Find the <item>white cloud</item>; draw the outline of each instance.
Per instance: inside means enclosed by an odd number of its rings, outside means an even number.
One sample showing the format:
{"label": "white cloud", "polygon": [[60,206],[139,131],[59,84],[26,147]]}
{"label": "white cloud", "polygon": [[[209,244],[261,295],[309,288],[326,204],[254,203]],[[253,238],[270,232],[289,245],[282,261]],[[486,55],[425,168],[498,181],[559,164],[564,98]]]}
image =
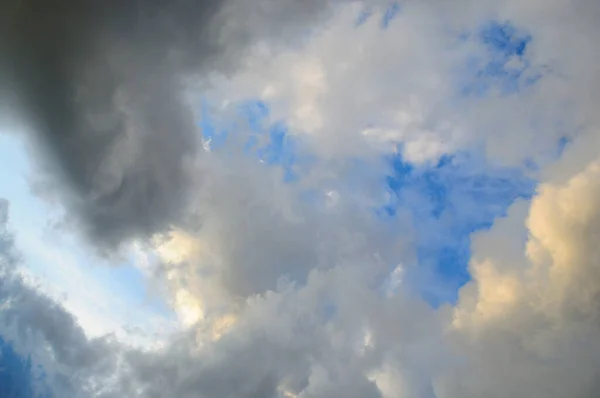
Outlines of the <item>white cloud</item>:
{"label": "white cloud", "polygon": [[[259,95],[275,108],[275,117],[282,117],[298,132],[309,133],[319,152],[328,155],[365,154],[363,132],[368,131],[369,138],[407,142],[409,156],[418,161],[434,159],[443,153],[454,150],[462,140],[460,131],[448,112],[442,115],[438,109],[448,105],[440,102],[449,94],[451,70],[464,52],[460,50],[452,52],[445,50],[456,40],[443,32],[443,26],[436,23],[434,16],[409,6],[386,31],[381,29],[382,11],[378,11],[359,28],[354,25],[363,6],[358,2],[336,8],[336,14],[326,27],[317,31],[305,45],[290,51],[276,52],[269,58],[250,56],[245,70],[229,79],[213,81],[217,97],[232,100]],[[440,133],[430,132],[431,128],[445,130]],[[423,140],[422,134],[432,136]],[[442,142],[438,134],[445,134]]]}
{"label": "white cloud", "polygon": [[[213,77],[210,98],[216,101],[261,97],[273,107],[275,119],[281,117],[298,133],[309,133],[308,139],[320,154],[329,156],[350,155],[368,156],[373,149],[393,151],[396,143],[402,143],[405,157],[416,163],[437,160],[442,154],[483,146],[494,160],[510,165],[521,165],[531,159],[545,164],[553,158],[558,139],[562,136],[572,137],[593,126],[597,118],[592,110],[598,101],[595,87],[597,56],[594,40],[596,29],[588,17],[595,9],[583,1],[567,5],[555,1],[543,6],[535,1],[522,1],[442,3],[438,2],[402,2],[399,14],[385,31],[380,26],[385,8],[375,8],[371,17],[358,28],[354,26],[362,6],[359,2],[339,6],[328,24],[314,32],[310,39],[289,50],[271,49],[263,43],[248,55],[245,68],[228,77]],[[524,55],[530,65],[521,78],[521,83],[539,74],[543,77],[520,95],[501,96],[495,88],[485,97],[464,98],[458,95],[469,59],[491,60],[494,55],[474,38],[463,42],[457,37],[464,32],[476,33],[490,19],[511,22],[523,35],[530,34],[533,38]],[[513,56],[504,67],[509,69],[525,63]]]}
{"label": "white cloud", "polygon": [[[597,205],[600,193],[599,165],[594,161],[584,170],[574,176],[565,184],[546,183],[541,186],[539,195],[533,200],[526,223],[529,237],[520,257],[498,256],[499,251],[511,252],[524,220],[515,211],[511,216],[515,220],[505,220],[496,227],[502,230],[502,234],[484,233],[475,243],[474,259],[471,265],[474,281],[463,289],[461,299],[456,308],[453,322],[460,354],[468,358],[470,365],[445,376],[442,397],[473,397],[494,394],[504,396],[559,397],[566,396],[589,397],[597,389],[598,359],[599,352],[597,323],[598,311],[600,256],[594,242],[598,234],[600,209]],[[503,261],[509,258],[513,261],[507,264]]]}

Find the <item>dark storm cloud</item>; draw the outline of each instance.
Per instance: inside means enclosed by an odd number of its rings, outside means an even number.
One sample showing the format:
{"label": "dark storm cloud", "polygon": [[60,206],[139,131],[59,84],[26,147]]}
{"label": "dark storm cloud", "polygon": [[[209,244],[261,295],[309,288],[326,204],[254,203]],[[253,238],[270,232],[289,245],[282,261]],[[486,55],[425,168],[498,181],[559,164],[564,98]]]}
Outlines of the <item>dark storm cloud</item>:
{"label": "dark storm cloud", "polygon": [[160,230],[179,217],[185,200],[188,183],[186,164],[196,153],[196,132],[192,115],[183,102],[178,88],[180,73],[206,62],[216,50],[214,38],[209,31],[210,21],[217,13],[219,1],[162,1],[24,0],[8,0],[10,5],[4,7],[4,56],[8,58],[4,72],[35,130],[48,170],[68,185],[68,208],[80,217],[86,233],[102,245],[113,247],[123,240],[139,234],[147,235]]}
{"label": "dark storm cloud", "polygon": [[149,0],[141,1],[103,0],[4,0],[0,20],[0,54],[2,79],[18,101],[36,134],[36,142],[42,162],[50,179],[43,179],[46,193],[56,192],[87,235],[103,249],[113,249],[123,241],[135,236],[147,237],[182,219],[191,180],[190,163],[197,154],[197,131],[192,113],[182,97],[182,79],[211,70],[227,73],[231,71],[244,48],[255,39],[274,37],[301,24],[297,22],[316,14],[324,2],[256,1],[251,8],[247,2],[210,0]]}

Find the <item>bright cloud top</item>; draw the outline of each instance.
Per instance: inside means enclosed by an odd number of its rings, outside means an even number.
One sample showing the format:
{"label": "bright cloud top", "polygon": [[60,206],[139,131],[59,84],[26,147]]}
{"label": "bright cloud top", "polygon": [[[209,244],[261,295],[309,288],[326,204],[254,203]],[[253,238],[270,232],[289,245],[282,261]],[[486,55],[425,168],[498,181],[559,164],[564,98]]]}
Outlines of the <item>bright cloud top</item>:
{"label": "bright cloud top", "polygon": [[[15,19],[31,16],[27,23],[7,27],[6,58],[0,69],[15,97],[5,96],[9,121],[1,126],[17,150],[31,159],[33,178],[0,172],[7,182],[0,195],[0,243],[0,393],[18,397],[182,397],[365,398],[592,397],[600,387],[600,255],[596,242],[600,232],[599,55],[596,43],[600,5],[582,0],[571,2],[526,0],[427,2],[228,0],[198,7],[179,0],[167,7],[155,2],[120,9],[109,3],[91,10],[57,15],[65,30],[48,31],[46,42],[29,35],[52,25],[34,5],[15,10]],[[59,238],[46,243],[38,231],[50,228]],[[80,41],[64,42],[64,36],[76,32]],[[40,208],[54,211],[48,220]]]}

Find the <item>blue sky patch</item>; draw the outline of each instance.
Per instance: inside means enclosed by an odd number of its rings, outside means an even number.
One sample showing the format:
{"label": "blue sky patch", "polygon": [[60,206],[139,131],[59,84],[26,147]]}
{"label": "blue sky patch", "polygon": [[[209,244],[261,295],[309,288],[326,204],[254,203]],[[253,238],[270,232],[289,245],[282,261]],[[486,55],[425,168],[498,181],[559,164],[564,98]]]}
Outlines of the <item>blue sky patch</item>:
{"label": "blue sky patch", "polygon": [[529,34],[518,31],[516,27],[509,22],[490,21],[488,24],[484,25],[480,32],[480,40],[490,49],[506,57],[516,56],[523,57],[525,54],[526,49],[532,38]]}
{"label": "blue sky patch", "polygon": [[279,165],[284,171],[284,181],[291,182],[298,178],[293,168],[296,163],[296,156],[297,150],[294,140],[288,135],[286,126],[282,123],[275,123],[269,130],[269,140],[266,146],[257,149],[257,156],[268,165]]}
{"label": "blue sky patch", "polygon": [[[203,105],[201,125],[203,138],[211,141],[211,150],[220,150],[227,142],[231,142],[232,134],[243,144],[243,151],[246,155],[255,157],[257,161],[261,161],[270,166],[280,167],[283,171],[285,182],[295,182],[299,177],[299,173],[307,168],[314,161],[313,157],[303,152],[300,148],[299,140],[289,134],[287,124],[282,121],[272,121],[270,117],[270,109],[268,104],[259,100],[246,100],[234,105],[238,119],[232,122],[230,126],[222,126],[218,119],[210,115],[208,105]],[[245,125],[248,129],[240,128]]]}
{"label": "blue sky patch", "polygon": [[[414,279],[414,284],[422,295],[432,304],[437,305],[446,301],[454,302],[457,298],[458,289],[470,279],[467,269],[470,253],[470,234],[476,231],[489,228],[497,217],[504,215],[508,207],[518,198],[529,198],[533,193],[535,184],[518,170],[514,169],[493,168],[471,155],[462,154],[454,156],[445,156],[433,167],[417,168],[402,159],[401,155],[395,155],[388,158],[390,173],[387,178],[387,184],[392,196],[390,203],[384,207],[385,215],[394,216],[397,209],[408,209],[413,216],[417,235],[417,257],[418,267],[408,274],[409,279]],[[434,280],[440,283],[439,287],[431,285]]]}
{"label": "blue sky patch", "polygon": [[381,22],[383,30],[388,28],[390,24],[399,13],[400,11],[400,6],[398,3],[394,2],[393,4],[388,7],[385,11]]}
{"label": "blue sky patch", "polygon": [[[31,356],[21,357],[14,349],[12,345],[0,336],[0,397],[31,398],[52,398],[52,394],[45,384],[45,374],[43,370],[40,366],[33,366]],[[37,387],[38,392],[33,386]]]}
{"label": "blue sky patch", "polygon": [[460,91],[465,95],[481,96],[487,94],[492,88],[496,88],[503,95],[514,94],[524,88],[532,85],[542,77],[541,72],[534,72],[531,64],[527,56],[527,49],[532,41],[532,36],[516,27],[510,22],[489,21],[481,27],[476,34],[462,34],[465,40],[475,40],[483,46],[485,56],[478,55],[470,58],[465,65],[466,82]]}
{"label": "blue sky patch", "polygon": [[359,15],[356,20],[355,24],[356,28],[362,25],[371,17],[373,13],[371,8],[364,8],[359,14]]}

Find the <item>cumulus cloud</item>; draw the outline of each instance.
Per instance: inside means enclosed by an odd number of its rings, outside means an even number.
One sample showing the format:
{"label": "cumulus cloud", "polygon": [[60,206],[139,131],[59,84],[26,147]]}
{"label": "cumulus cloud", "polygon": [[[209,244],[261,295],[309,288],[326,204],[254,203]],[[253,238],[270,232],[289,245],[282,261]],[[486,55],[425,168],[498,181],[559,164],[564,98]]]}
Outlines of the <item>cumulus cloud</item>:
{"label": "cumulus cloud", "polygon": [[[598,163],[594,162],[564,184],[543,184],[538,195],[533,201],[525,224],[518,209],[495,227],[502,230],[502,235],[494,235],[495,231],[475,239],[475,253],[471,265],[474,282],[463,289],[461,300],[456,309],[453,324],[460,339],[460,353],[469,357],[473,367],[447,377],[449,396],[514,395],[592,397],[597,389],[598,361],[598,306],[600,257],[594,243],[598,233]],[[515,244],[509,236],[519,236],[526,224],[529,238],[521,250],[522,256],[498,255],[498,251],[514,253]]]}
{"label": "cumulus cloud", "polygon": [[[259,38],[272,37],[291,23],[283,17],[292,9],[299,19],[291,24],[294,38],[319,6],[282,2],[227,2],[207,11],[208,35],[202,40],[211,62],[186,52],[197,36],[179,36],[167,22],[195,11],[195,6],[166,16],[155,36],[145,36],[158,21],[142,19],[140,36],[123,21],[125,43],[111,43],[99,21],[90,43],[105,44],[117,60],[106,68],[125,88],[122,106],[140,106],[121,117],[134,127],[114,132],[122,140],[97,156],[108,163],[71,177],[77,212],[92,228],[92,236],[111,246],[138,235],[152,237],[149,266],[185,325],[162,349],[141,350],[107,338],[90,339],[61,305],[40,293],[14,271],[19,261],[7,223],[7,204],[0,201],[0,244],[3,274],[0,285],[2,332],[51,372],[51,383],[61,397],[308,397],[439,398],[497,397],[592,398],[597,390],[600,367],[599,325],[600,257],[596,242],[600,232],[600,159],[597,147],[597,82],[594,17],[600,9],[594,2],[475,2],[464,0],[451,5],[446,2],[403,2],[396,21],[381,29],[383,13],[374,8],[360,27],[352,26],[362,4],[343,5],[327,24],[286,50],[273,43],[250,43],[246,31]],[[412,250],[415,220],[399,211],[394,220],[382,219],[372,210],[385,202],[385,192],[374,180],[386,166],[376,160],[398,149],[407,161],[424,168],[443,154],[483,147],[490,159],[515,166],[537,161],[541,182],[532,201],[518,201],[489,230],[472,235],[471,281],[460,290],[458,302],[435,308],[411,293],[401,270],[419,260]],[[236,65],[226,77],[198,73],[212,85],[204,96],[223,109],[232,126],[238,122],[230,111],[237,101],[258,94],[273,107],[272,119],[289,121],[289,133],[318,158],[294,183],[286,182],[280,167],[261,163],[247,154],[248,126],[239,127],[242,138],[231,132],[221,148],[202,147],[176,79],[189,73],[226,65]],[[491,81],[485,95],[455,92],[463,62],[472,56],[496,63],[486,43],[474,38],[492,17],[521,28],[533,37],[523,56],[513,52],[501,67],[518,68],[527,63],[551,71],[515,96]],[[58,135],[48,114],[42,119],[64,172],[78,173],[75,164],[93,162],[94,156],[69,143],[72,138],[86,148],[96,139],[93,134]],[[84,90],[82,103],[71,103],[66,121],[82,117],[90,104]],[[559,161],[546,156],[563,134],[571,141]],[[36,115],[45,115],[35,107],[46,103],[27,85],[21,90]],[[181,120],[190,122],[167,139],[162,131],[180,126]],[[75,52],[79,72],[94,72]],[[141,52],[119,51],[139,41]],[[362,159],[359,173],[349,165],[356,158]],[[552,41],[581,43],[583,50]],[[156,94],[147,103],[138,101],[146,94]],[[243,48],[249,53],[230,64]],[[385,284],[394,275],[392,294]],[[227,21],[222,30],[212,26]],[[132,73],[140,68],[149,75]]]}
{"label": "cumulus cloud", "polygon": [[369,208],[360,199],[349,194],[339,198],[335,206],[327,206],[327,184],[316,182],[310,185],[317,192],[312,202],[302,198],[303,186],[284,183],[279,168],[269,167],[241,154],[235,159],[208,152],[203,159],[211,173],[204,176],[204,185],[196,192],[195,211],[203,226],[198,230],[174,230],[157,248],[158,257],[162,260],[157,271],[166,277],[174,292],[175,301],[182,301],[192,319],[207,314],[235,311],[237,305],[252,296],[276,289],[283,279],[304,285],[312,270],[326,270],[344,263],[347,267],[361,267],[369,263],[369,274],[380,278],[387,273],[390,265],[404,257],[409,240],[408,229],[381,228]]}
{"label": "cumulus cloud", "polygon": [[[248,58],[243,73],[236,74],[230,79],[219,79],[214,84],[215,96],[231,100],[258,93],[275,108],[276,115],[289,122],[295,131],[310,134],[320,154],[329,156],[365,154],[365,142],[371,142],[375,146],[390,152],[394,151],[394,143],[405,142],[409,159],[419,162],[433,159],[455,148],[455,141],[461,139],[461,132],[455,127],[456,121],[436,109],[444,107],[443,100],[448,97],[452,88],[450,78],[451,69],[465,51],[446,51],[457,39],[442,32],[444,28],[432,14],[415,7],[406,7],[398,17],[397,23],[390,23],[387,29],[381,29],[385,8],[375,8],[371,17],[357,27],[355,22],[366,5],[356,1],[348,6],[340,7],[328,25],[318,31],[305,45],[266,57],[262,56],[267,49],[259,47]],[[438,130],[444,130],[445,139],[439,141]]]}
{"label": "cumulus cloud", "polygon": [[[202,339],[201,325],[176,338],[164,350],[147,352],[113,346],[96,351],[99,341],[88,341],[60,307],[31,290],[3,284],[4,290],[16,298],[2,314],[24,330],[40,336],[51,348],[55,364],[82,369],[71,382],[83,388],[84,396],[272,396],[324,397],[341,394],[360,397],[466,397],[519,395],[553,397],[592,397],[599,365],[598,360],[598,252],[594,243],[600,218],[598,165],[595,161],[565,183],[546,182],[530,205],[518,202],[505,219],[500,219],[492,229],[475,237],[471,266],[473,281],[462,289],[459,303],[435,310],[422,301],[400,294],[388,297],[371,288],[363,270],[344,263],[328,270],[312,270],[303,285],[280,283],[276,289],[245,299],[245,309],[219,339]],[[104,363],[103,372],[97,370],[98,363]]]}
{"label": "cumulus cloud", "polygon": [[[586,2],[569,5],[553,2],[541,12],[538,2],[509,2],[456,2],[446,5],[439,2],[397,2],[399,11],[392,15],[385,7],[365,7],[364,3],[357,2],[338,8],[329,24],[315,32],[309,41],[283,52],[271,52],[264,45],[258,46],[246,58],[245,67],[231,77],[211,79],[213,91],[208,95],[217,101],[231,101],[256,95],[273,105],[277,116],[289,122],[297,133],[307,133],[321,156],[369,156],[373,150],[393,153],[399,144],[405,158],[415,163],[434,162],[444,154],[483,146],[491,159],[502,164],[520,166],[531,161],[544,165],[552,160],[557,142],[562,138],[569,139],[590,127],[589,120],[596,120],[589,107],[597,102],[594,65],[597,52],[593,48],[594,28],[588,17],[598,11]],[[562,44],[566,40],[579,43],[577,47]],[[368,10],[363,19],[359,19],[360,11]]]}

